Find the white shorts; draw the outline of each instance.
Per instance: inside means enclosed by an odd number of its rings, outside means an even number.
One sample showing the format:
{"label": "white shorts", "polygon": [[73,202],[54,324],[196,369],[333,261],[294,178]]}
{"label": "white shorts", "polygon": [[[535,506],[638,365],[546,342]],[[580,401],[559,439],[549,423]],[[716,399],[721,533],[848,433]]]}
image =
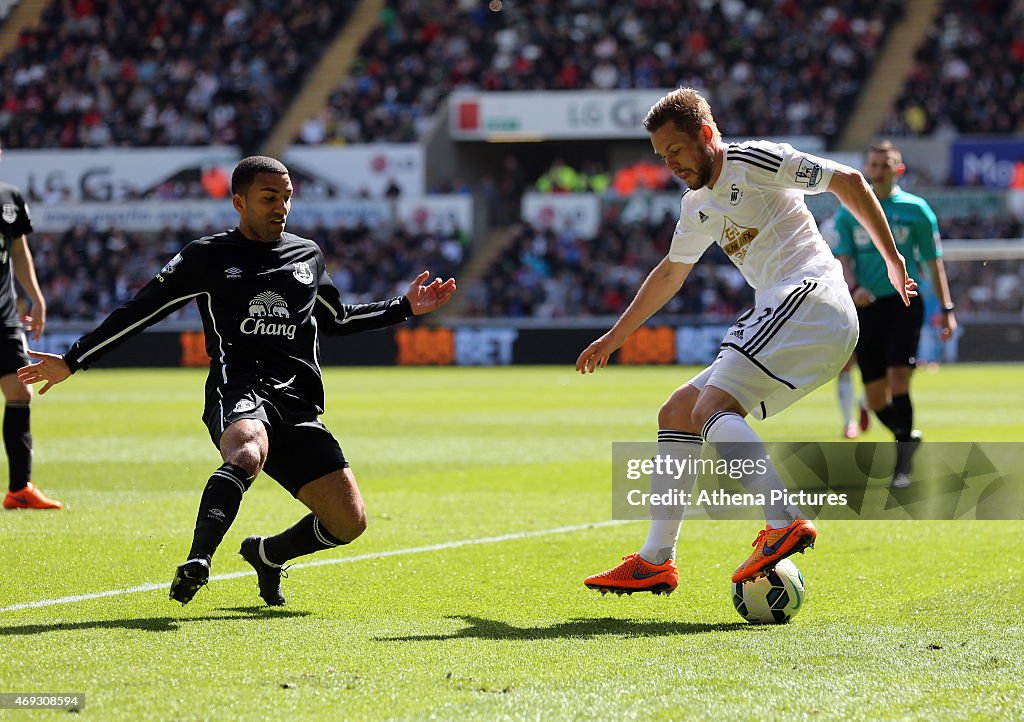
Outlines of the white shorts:
{"label": "white shorts", "polygon": [[728,392],[748,413],[761,420],[786,408],[838,374],[849,359],[856,344],[859,332],[858,318],[851,297],[845,286],[828,279],[813,279],[759,293],[757,307],[740,317],[725,335],[719,355],[711,365],[687,383],[699,389],[711,385]]}

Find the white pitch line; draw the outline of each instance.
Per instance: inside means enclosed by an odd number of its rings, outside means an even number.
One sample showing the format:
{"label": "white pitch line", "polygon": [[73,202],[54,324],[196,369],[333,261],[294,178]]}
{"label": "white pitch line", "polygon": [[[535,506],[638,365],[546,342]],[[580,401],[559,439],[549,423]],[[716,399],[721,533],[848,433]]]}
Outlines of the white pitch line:
{"label": "white pitch line", "polygon": [[[291,565],[290,568],[299,569],[338,564],[457,548],[467,546],[497,543],[534,537],[561,534],[628,523],[627,519],[607,521],[530,531],[519,532],[496,536],[447,542],[417,547],[376,552],[353,556],[319,560]],[[147,583],[133,587],[39,601],[22,603],[0,608],[0,613],[94,600],[107,597],[131,594],[167,588],[167,584]],[[240,571],[210,576],[210,582],[255,576],[255,571]]]}

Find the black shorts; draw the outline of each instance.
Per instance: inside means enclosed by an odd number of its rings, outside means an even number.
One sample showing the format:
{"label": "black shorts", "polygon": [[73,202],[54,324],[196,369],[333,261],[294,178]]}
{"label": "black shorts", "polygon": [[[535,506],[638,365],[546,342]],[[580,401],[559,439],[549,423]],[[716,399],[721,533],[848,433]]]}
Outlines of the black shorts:
{"label": "black shorts", "polygon": [[868,306],[857,309],[860,325],[860,335],[856,348],[857,359],[863,382],[868,383],[885,377],[887,368],[903,366],[914,367],[924,318],[924,305],[920,297],[910,298],[910,307],[904,306],[899,294],[878,299]]}
{"label": "black shorts", "polygon": [[330,473],[349,466],[336,439],[314,414],[306,410],[300,411],[289,410],[287,401],[250,388],[236,387],[223,390],[223,399],[208,405],[204,418],[214,445],[218,447],[223,430],[240,419],[257,419],[266,426],[269,439],[269,451],[263,470],[295,497],[304,485]]}
{"label": "black shorts", "polygon": [[0,327],[0,376],[16,373],[18,369],[29,364],[31,360],[25,352],[26,344],[24,331],[18,327]]}

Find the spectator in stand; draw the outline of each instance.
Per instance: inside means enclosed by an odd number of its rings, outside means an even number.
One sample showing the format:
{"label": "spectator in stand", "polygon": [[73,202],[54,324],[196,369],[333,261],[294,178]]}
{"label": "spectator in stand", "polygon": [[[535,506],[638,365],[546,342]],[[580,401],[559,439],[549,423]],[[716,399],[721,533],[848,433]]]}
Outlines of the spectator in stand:
{"label": "spectator in stand", "polygon": [[[629,223],[610,215],[604,219],[595,238],[585,239],[572,229],[536,229],[526,225],[517,225],[512,240],[484,276],[489,281],[466,287],[468,316],[557,318],[576,316],[617,315],[622,312],[621,300],[632,298],[643,279],[643,270],[666,251],[662,240],[671,237],[675,219]],[[965,312],[1024,313],[1024,273],[1019,260],[978,263],[951,261],[945,266],[952,294]],[[665,314],[719,316],[730,319],[752,303],[752,296],[741,276],[727,259],[712,248],[696,267],[681,292],[667,305]],[[1024,237],[1024,227],[1013,215],[1005,214],[940,220],[940,235],[947,239]]]}
{"label": "spectator in stand", "polygon": [[612,189],[619,195],[624,197],[629,196],[638,191],[644,192],[661,191],[675,189],[677,185],[672,175],[663,163],[655,163],[647,159],[638,161],[632,165],[621,168],[616,172],[611,184]]}
{"label": "spectator in stand", "polygon": [[558,3],[534,1],[504,4],[500,12],[489,12],[482,3],[464,2],[455,7],[440,0],[388,0],[381,22],[363,43],[353,70],[335,89],[328,102],[329,118],[320,117],[328,142],[417,141],[449,93],[460,88],[488,91],[519,90],[607,90],[625,88],[667,88],[693,83],[716,89],[715,101],[725,119],[723,134],[739,136],[818,134],[833,138],[840,132],[887,30],[902,13],[906,0],[851,0],[840,4],[798,0],[782,0],[770,4],[737,2],[692,4],[683,23],[664,23],[664,18],[678,9],[675,0],[651,0],[638,5],[604,0]]}
{"label": "spectator in stand", "polygon": [[[595,239],[584,239],[572,229],[536,229],[526,225],[519,226],[510,245],[484,276],[491,280],[483,287],[470,289],[469,315],[549,318],[616,314],[621,312],[624,302],[633,296],[645,276],[644,270],[666,250],[665,239],[671,238],[675,220],[667,217],[662,220],[627,224],[608,219],[602,224]],[[743,280],[724,256],[711,249],[701,271],[695,269],[691,287],[682,292],[666,306],[666,313],[734,316],[751,301],[752,295]]]}
{"label": "spectator in stand", "polygon": [[[201,233],[183,229],[144,234],[77,226],[62,234],[43,233],[33,236],[33,248],[40,287],[49,302],[47,315],[50,321],[99,321],[139,291],[152,277],[163,261]],[[295,233],[320,240],[328,268],[346,303],[357,303],[399,292],[401,284],[401,274],[424,263],[445,272],[460,269],[467,255],[468,239],[461,231],[435,232],[424,230],[397,229],[389,233],[364,228],[298,228]],[[199,320],[195,310],[182,309],[173,318]]]}
{"label": "spectator in stand", "polygon": [[21,29],[15,48],[0,60],[0,130],[19,148],[138,146],[185,146],[223,143],[253,148],[262,142],[297,89],[307,68],[312,67],[345,19],[353,3],[316,0],[300,3],[271,3],[266,0],[228,0],[212,3],[201,0],[178,0],[173,3],[154,3],[138,0],[112,2],[52,0],[42,12],[38,29]]}
{"label": "spectator in stand", "polygon": [[1009,135],[1024,131],[1024,94],[1020,90],[1020,78],[1024,76],[1024,3],[1013,0],[943,0],[925,40],[916,52],[915,63],[892,113],[881,132],[886,135],[917,136],[941,132]]}
{"label": "spectator in stand", "polygon": [[584,187],[586,191],[594,193],[600,196],[604,196],[610,189],[612,178],[609,170],[596,161],[589,160],[584,163],[582,175]]}
{"label": "spectator in stand", "polygon": [[574,168],[568,164],[561,158],[555,158],[547,171],[539,177],[535,184],[536,191],[543,193],[577,193],[586,191],[586,182],[584,177]]}

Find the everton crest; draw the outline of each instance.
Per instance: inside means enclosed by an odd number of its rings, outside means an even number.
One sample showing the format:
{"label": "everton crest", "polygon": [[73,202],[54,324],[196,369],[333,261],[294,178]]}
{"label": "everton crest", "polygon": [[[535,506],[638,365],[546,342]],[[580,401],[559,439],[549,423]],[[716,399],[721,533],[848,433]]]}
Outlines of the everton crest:
{"label": "everton crest", "polygon": [[293,275],[299,282],[308,285],[312,285],[314,278],[313,273],[308,262],[304,261],[293,263]]}

